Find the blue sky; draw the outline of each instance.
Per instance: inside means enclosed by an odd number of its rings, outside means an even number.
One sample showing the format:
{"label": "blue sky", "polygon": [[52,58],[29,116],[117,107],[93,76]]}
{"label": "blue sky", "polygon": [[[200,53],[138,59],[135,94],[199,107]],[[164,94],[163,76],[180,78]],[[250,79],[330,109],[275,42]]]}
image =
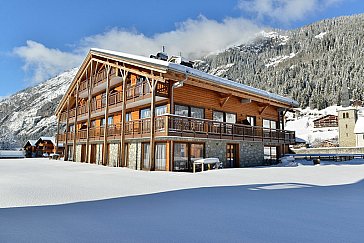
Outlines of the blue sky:
{"label": "blue sky", "polygon": [[2,2],[0,8],[0,28],[2,33],[0,40],[0,97],[7,96],[26,87],[33,85],[72,67],[79,65],[90,47],[105,48],[143,55],[147,55],[159,51],[162,45],[166,45],[167,52],[175,54],[181,52],[185,56],[193,58],[231,46],[249,40],[256,32],[269,27],[291,29],[305,25],[321,19],[364,12],[364,4],[362,0],[212,0],[195,0],[173,1],[162,0],[148,1],[112,1],[108,0],[98,1],[79,1],[75,0],[49,1],[42,0],[34,1],[20,1],[14,0]]}

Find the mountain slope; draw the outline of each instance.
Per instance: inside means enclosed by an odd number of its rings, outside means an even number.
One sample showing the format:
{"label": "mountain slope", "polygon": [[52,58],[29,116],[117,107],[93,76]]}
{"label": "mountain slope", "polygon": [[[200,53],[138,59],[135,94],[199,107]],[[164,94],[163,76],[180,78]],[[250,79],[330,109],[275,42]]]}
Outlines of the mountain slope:
{"label": "mountain slope", "polygon": [[69,71],[67,71],[34,87],[28,88],[0,101],[0,149],[4,149],[22,146],[25,141],[29,139],[37,139],[41,136],[54,136],[56,131],[57,123],[54,113],[56,107],[71,83],[78,69],[76,68]]}
{"label": "mountain slope", "polygon": [[364,14],[352,16],[342,17],[325,20],[292,31],[262,32],[253,43],[234,47],[220,53],[208,56],[197,62],[196,68],[214,74],[234,80],[259,88],[267,90],[296,99],[304,107],[309,106],[322,109],[330,105],[340,104],[341,98],[341,86],[345,80],[350,89],[351,99],[363,100],[364,84],[363,80],[364,74],[364,56],[363,52],[364,42]]}

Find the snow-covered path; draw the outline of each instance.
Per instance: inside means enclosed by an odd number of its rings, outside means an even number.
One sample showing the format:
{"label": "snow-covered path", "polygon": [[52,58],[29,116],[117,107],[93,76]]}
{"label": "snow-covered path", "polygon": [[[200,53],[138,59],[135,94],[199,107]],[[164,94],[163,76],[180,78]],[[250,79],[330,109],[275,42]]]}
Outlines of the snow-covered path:
{"label": "snow-covered path", "polygon": [[[0,242],[243,242],[360,242],[364,236],[363,204],[364,200],[364,163],[355,165],[336,165],[227,169],[194,174],[188,173],[153,172],[135,171],[122,168],[112,168],[100,166],[43,159],[28,159],[24,160],[0,160]],[[35,205],[50,205],[40,207]]]}

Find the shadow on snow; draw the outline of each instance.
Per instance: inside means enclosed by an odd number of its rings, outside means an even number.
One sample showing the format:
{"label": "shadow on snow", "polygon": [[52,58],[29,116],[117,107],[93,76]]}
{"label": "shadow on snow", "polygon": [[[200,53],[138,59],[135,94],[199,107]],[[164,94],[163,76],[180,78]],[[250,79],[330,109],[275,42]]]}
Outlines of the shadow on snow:
{"label": "shadow on snow", "polygon": [[60,205],[0,209],[0,241],[5,242],[118,242],[202,242],[310,242],[361,242],[364,236],[364,208],[364,180],[353,184],[329,186],[319,186],[293,183],[287,184],[263,184],[189,189],[145,195]]}

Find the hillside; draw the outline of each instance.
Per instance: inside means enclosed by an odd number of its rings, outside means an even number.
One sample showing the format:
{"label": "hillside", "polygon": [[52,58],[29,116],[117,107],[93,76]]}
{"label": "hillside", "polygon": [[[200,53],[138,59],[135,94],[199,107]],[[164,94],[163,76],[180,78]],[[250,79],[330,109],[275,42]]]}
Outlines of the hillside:
{"label": "hillside", "polygon": [[24,142],[29,139],[36,139],[40,136],[54,136],[56,131],[57,123],[54,113],[56,107],[63,96],[75,75],[78,69],[76,68],[63,73],[36,86],[21,91],[5,99],[0,101],[0,149],[4,149],[22,146]]}
{"label": "hillside", "polygon": [[346,81],[350,91],[351,99],[363,100],[364,82],[364,56],[363,52],[364,40],[364,14],[359,15],[329,19],[314,23],[295,30],[270,32],[261,32],[253,43],[234,47],[220,53],[208,56],[197,62],[196,67],[201,70],[237,81],[296,99],[302,106],[321,109],[331,105],[340,104],[342,83]]}

